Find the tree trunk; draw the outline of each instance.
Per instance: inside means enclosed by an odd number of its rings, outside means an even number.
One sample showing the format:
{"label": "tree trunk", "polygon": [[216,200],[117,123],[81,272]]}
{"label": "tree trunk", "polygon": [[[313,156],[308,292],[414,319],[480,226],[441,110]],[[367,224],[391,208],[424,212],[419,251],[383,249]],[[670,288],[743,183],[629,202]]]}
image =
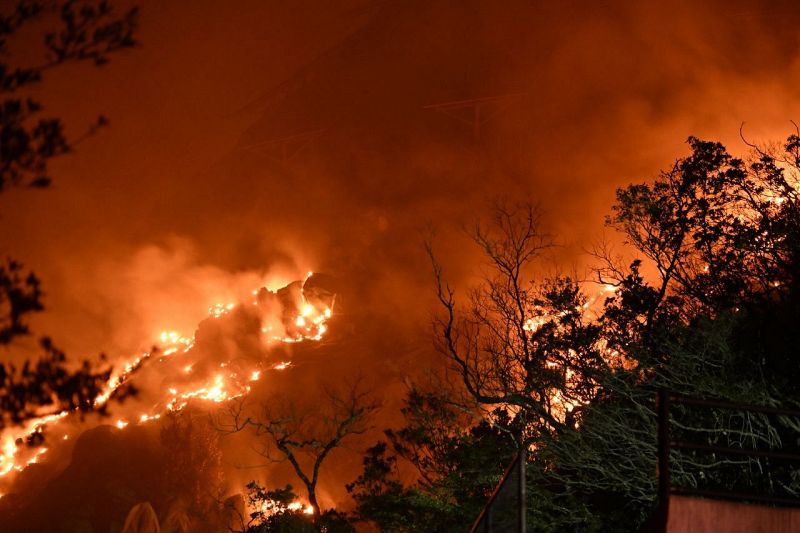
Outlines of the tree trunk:
{"label": "tree trunk", "polygon": [[315,486],[310,485],[307,487],[308,491],[309,503],[313,509],[313,513],[314,523],[318,525],[319,519],[321,514],[319,505],[316,497],[316,493]]}

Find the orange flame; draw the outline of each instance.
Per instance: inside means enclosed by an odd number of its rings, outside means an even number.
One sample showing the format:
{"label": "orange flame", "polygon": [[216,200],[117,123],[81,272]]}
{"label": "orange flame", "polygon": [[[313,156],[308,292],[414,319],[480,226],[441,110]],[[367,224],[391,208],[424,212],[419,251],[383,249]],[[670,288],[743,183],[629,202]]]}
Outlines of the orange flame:
{"label": "orange flame", "polygon": [[[190,400],[206,401],[219,403],[235,398],[250,391],[250,383],[259,381],[264,375],[261,369],[249,369],[243,376],[233,371],[227,374],[218,371],[208,382],[199,384],[188,390],[180,390],[178,386],[169,386],[166,391],[167,401],[157,403],[151,410],[132,419],[119,418],[114,424],[120,431],[131,424],[141,424],[159,419],[165,411],[179,411],[187,406]],[[7,429],[0,439],[0,479],[8,483],[11,479],[4,479],[12,472],[21,471],[25,466],[39,462],[49,449],[43,447],[34,450],[18,443],[35,434],[43,432],[47,426],[68,415],[69,410],[36,418],[21,427]],[[320,340],[327,330],[326,322],[332,315],[332,301],[326,305],[307,301],[304,289],[305,284],[314,273],[309,272],[300,289],[299,301],[295,302],[297,312],[291,324],[292,328],[281,335],[272,335],[274,325],[266,325],[260,328],[266,343],[278,342],[291,343]],[[107,403],[114,393],[130,379],[139,368],[150,359],[155,357],[161,360],[189,352],[195,347],[195,339],[184,335],[177,331],[165,329],[158,336],[161,346],[161,350],[143,353],[131,359],[112,375],[100,394],[94,399],[94,406],[100,407]],[[209,307],[209,316],[218,319],[233,312],[238,307],[232,303],[219,303]],[[269,367],[275,370],[283,370],[291,366],[291,362],[281,361]],[[193,374],[194,362],[181,367],[184,374]],[[276,290],[262,289],[273,295],[277,295]],[[228,365],[222,362],[219,367],[224,370]],[[62,440],[68,440],[69,436],[65,434]],[[252,293],[258,295],[259,289]]]}

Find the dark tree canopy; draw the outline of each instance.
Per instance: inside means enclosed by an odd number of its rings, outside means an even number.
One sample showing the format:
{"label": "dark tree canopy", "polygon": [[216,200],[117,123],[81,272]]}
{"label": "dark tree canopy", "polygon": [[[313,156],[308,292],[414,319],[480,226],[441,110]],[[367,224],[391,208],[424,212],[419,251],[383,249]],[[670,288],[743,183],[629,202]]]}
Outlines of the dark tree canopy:
{"label": "dark tree canopy", "polygon": [[[489,261],[490,274],[458,300],[434,257],[438,293],[443,312],[437,324],[438,346],[463,384],[464,396],[482,407],[484,424],[512,434],[517,445],[536,446],[529,456],[529,524],[537,530],[635,531],[651,512],[656,499],[655,390],[664,387],[684,394],[760,404],[798,406],[800,373],[796,351],[800,337],[794,321],[800,313],[797,274],[800,270],[800,137],[792,134],[780,148],[768,150],[755,147],[747,158],[735,158],[719,143],[689,138],[690,153],[650,182],[621,188],[607,225],[621,233],[634,259],[625,264],[605,243],[594,252],[598,287],[567,278],[534,279],[536,260],[547,247],[533,209],[499,207],[488,226],[478,226],[472,236]],[[349,486],[364,517],[399,531],[414,530],[412,524],[395,521],[424,493],[441,495],[441,481],[449,477],[444,460],[429,448],[445,434],[460,435],[442,415],[437,423],[387,433],[390,441],[368,450],[362,476]],[[715,459],[694,452],[673,457],[674,481],[687,486],[800,497],[798,468],[754,458]],[[751,450],[778,449],[796,452],[800,423],[793,419],[678,408],[674,414],[681,438]],[[393,473],[403,460],[420,470],[417,485],[406,486]],[[474,457],[457,469],[484,468],[498,477],[502,469]],[[448,510],[471,501],[469,495],[447,492]],[[595,293],[601,298],[591,314],[584,309]],[[412,396],[407,403],[407,414],[421,405]],[[481,426],[469,421],[461,426],[461,433]]]}
{"label": "dark tree canopy", "polygon": [[516,424],[514,437],[520,447],[529,445],[547,435],[559,433],[572,424],[572,407],[590,401],[597,391],[595,376],[609,367],[609,361],[602,356],[598,342],[599,327],[586,318],[587,298],[576,281],[568,277],[559,276],[533,281],[535,262],[551,245],[541,229],[537,210],[529,205],[501,205],[494,206],[492,219],[488,225],[477,225],[471,236],[490,266],[490,272],[480,284],[470,290],[464,302],[456,298],[456,292],[444,280],[442,270],[429,247],[437,283],[437,293],[443,312],[436,322],[438,348],[449,359],[453,373],[460,377],[466,391],[473,400],[490,411],[500,408],[508,409],[526,422]]}
{"label": "dark tree canopy", "polygon": [[[111,54],[135,45],[134,33],[136,28],[138,10],[134,8],[120,16],[114,10],[112,3],[106,0],[67,0],[63,1],[19,0],[9,12],[0,14],[0,53],[7,58],[9,45],[24,27],[42,19],[55,19],[53,29],[44,34],[42,43],[44,55],[40,63],[33,65],[15,65],[4,61],[0,62],[0,93],[3,97],[0,113],[0,192],[11,186],[47,187],[51,181],[47,164],[49,160],[70,151],[72,143],[65,136],[62,123],[58,118],[42,116],[44,109],[41,103],[24,95],[24,90],[33,85],[41,83],[47,70],[77,61],[90,61],[99,66],[108,62]],[[108,122],[101,115],[86,133],[91,132]]]}
{"label": "dark tree canopy", "polygon": [[[403,411],[405,425],[399,429],[384,432],[388,441],[378,442],[365,453],[361,475],[345,487],[356,502],[356,520],[376,523],[381,531],[419,531],[442,532],[468,530],[493,490],[507,464],[516,452],[517,446],[513,436],[514,424],[501,409],[497,411],[494,423],[482,420],[475,424],[468,423],[475,417],[464,412],[461,405],[440,391],[434,392],[413,388],[409,391]],[[411,465],[419,480],[410,486],[403,485],[400,467]]]}
{"label": "dark tree canopy", "polygon": [[[689,138],[690,155],[680,160],[650,183],[633,185],[619,190],[609,225],[622,232],[638,258],[626,269],[609,253],[600,253],[599,282],[616,286],[599,319],[605,349],[623,355],[630,364],[602,376],[602,391],[597,400],[585,407],[579,428],[553,439],[534,459],[532,494],[550,494],[540,520],[555,530],[562,527],[607,530],[635,530],[651,511],[655,497],[655,388],[664,387],[684,394],[760,404],[797,406],[798,400],[797,328],[790,323],[798,311],[798,236],[800,232],[798,137],[792,134],[778,153],[756,149],[747,160],[733,157],[718,143]],[[800,494],[796,468],[755,458],[733,459],[684,454],[673,458],[674,482],[688,486],[790,496]],[[781,448],[791,450],[797,447],[798,421],[727,412],[680,409],[674,414],[681,428],[679,438],[755,450]],[[580,512],[563,513],[565,505]]]}

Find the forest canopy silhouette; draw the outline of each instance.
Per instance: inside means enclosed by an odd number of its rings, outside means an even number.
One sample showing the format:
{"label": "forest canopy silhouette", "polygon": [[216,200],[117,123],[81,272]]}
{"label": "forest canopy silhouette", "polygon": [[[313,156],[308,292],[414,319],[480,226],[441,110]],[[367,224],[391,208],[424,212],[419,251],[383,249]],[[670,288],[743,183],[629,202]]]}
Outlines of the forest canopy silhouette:
{"label": "forest canopy silhouette", "polygon": [[[528,524],[538,531],[589,530],[636,531],[653,512],[656,499],[655,393],[660,387],[693,397],[716,398],[767,406],[797,406],[797,330],[791,325],[798,310],[799,136],[793,133],[778,150],[755,148],[745,160],[730,155],[720,143],[689,138],[690,154],[662,172],[654,181],[621,188],[606,224],[623,234],[635,257],[628,265],[606,245],[596,247],[595,287],[564,277],[531,280],[530,271],[545,242],[531,206],[497,206],[488,227],[479,226],[472,234],[477,245],[486,255],[490,269],[483,283],[459,300],[432,254],[442,312],[436,326],[439,349],[464,387],[448,396],[439,389],[410,391],[404,411],[408,425],[401,431],[386,431],[387,439],[367,451],[363,473],[348,489],[357,501],[357,514],[389,531],[414,530],[413,524],[426,523],[429,530],[446,531],[468,527],[489,497],[502,470],[521,446],[529,450]],[[677,462],[678,482],[701,488],[730,488],[783,496],[797,496],[797,467],[761,459],[722,459],[692,456]],[[687,411],[680,414],[703,430],[690,436],[749,450],[797,449],[798,420]],[[404,486],[397,478],[397,463],[405,459],[421,471],[418,483]],[[602,302],[594,317],[588,311],[589,295],[600,292]],[[482,415],[472,424],[457,421],[469,409]],[[494,469],[496,475],[481,479],[477,474]]]}

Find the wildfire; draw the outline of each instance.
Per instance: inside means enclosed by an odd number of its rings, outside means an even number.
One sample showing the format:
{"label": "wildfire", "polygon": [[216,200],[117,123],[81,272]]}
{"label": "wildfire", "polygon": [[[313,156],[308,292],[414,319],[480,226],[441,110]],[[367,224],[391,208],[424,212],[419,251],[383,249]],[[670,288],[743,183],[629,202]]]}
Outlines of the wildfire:
{"label": "wildfire", "polygon": [[[195,353],[196,339],[166,328],[157,337],[159,348],[134,357],[114,372],[100,394],[94,399],[94,406],[101,407],[151,359],[156,361],[158,372],[174,377],[175,382],[165,387],[161,400],[137,417],[116,419],[114,426],[121,431],[132,424],[142,424],[160,419],[165,412],[180,411],[192,401],[221,403],[250,392],[250,386],[264,377],[263,367],[256,363],[256,368],[244,369],[239,362],[223,361],[217,366],[218,372],[208,375],[208,363],[198,359]],[[296,343],[306,341],[319,341],[327,330],[326,321],[331,318],[334,294],[316,287],[310,294],[307,286],[314,273],[309,273],[306,279],[276,290],[263,287],[252,292],[255,297],[254,306],[240,306],[233,303],[218,303],[209,307],[209,316],[215,321],[243,312],[260,317],[262,323],[257,330],[266,346],[272,343]],[[22,427],[9,429],[0,438],[0,479],[8,483],[7,476],[41,460],[48,450],[44,447],[33,449],[22,444],[35,434],[44,432],[47,425],[69,415],[67,411],[39,417]],[[291,362],[280,361],[267,367],[274,370],[283,370],[291,366]],[[276,309],[282,312],[276,317]],[[301,507],[305,504],[294,502]],[[65,434],[63,440],[70,438]]]}
{"label": "wildfire", "polygon": [[314,512],[313,506],[298,499],[291,502],[284,508],[281,503],[271,500],[262,501],[258,507],[254,510],[268,517],[276,515],[285,509],[293,512],[302,511],[303,514],[310,515]]}
{"label": "wildfire", "polygon": [[235,303],[221,304],[217,303],[209,308],[209,314],[215,318],[218,318],[232,311],[235,307]]}
{"label": "wildfire", "polygon": [[303,513],[308,515],[313,514],[313,507],[309,504],[304,504],[298,500],[289,504],[287,507],[290,511],[297,511],[302,510]]}
{"label": "wildfire", "polygon": [[179,332],[172,330],[164,330],[159,336],[159,340],[163,346],[168,346],[163,350],[162,355],[166,357],[178,352],[182,348],[185,353],[194,346],[194,339],[183,336]]}
{"label": "wildfire", "polygon": [[[565,367],[564,371],[566,391],[553,389],[548,392],[548,400],[551,410],[550,414],[563,423],[569,414],[580,405],[579,400],[573,399],[567,397],[576,385],[583,386],[575,380],[575,373],[571,367]],[[605,299],[616,295],[620,287],[610,283],[603,283],[597,290],[592,290],[593,284],[588,286],[591,295],[581,304],[573,308],[584,320],[592,320],[598,317],[602,310],[602,305]],[[528,310],[528,316],[522,324],[522,329],[526,335],[533,337],[544,326],[549,323],[554,323],[558,327],[559,320],[568,314],[571,310],[563,310],[557,313],[550,313],[536,304]],[[602,338],[595,346],[610,366],[629,370],[633,368],[635,363],[616,350],[609,348]],[[563,359],[543,361],[546,367],[553,370],[559,370],[564,364]],[[578,356],[573,349],[568,349],[568,358],[575,361]],[[580,421],[575,421],[576,426]]]}

